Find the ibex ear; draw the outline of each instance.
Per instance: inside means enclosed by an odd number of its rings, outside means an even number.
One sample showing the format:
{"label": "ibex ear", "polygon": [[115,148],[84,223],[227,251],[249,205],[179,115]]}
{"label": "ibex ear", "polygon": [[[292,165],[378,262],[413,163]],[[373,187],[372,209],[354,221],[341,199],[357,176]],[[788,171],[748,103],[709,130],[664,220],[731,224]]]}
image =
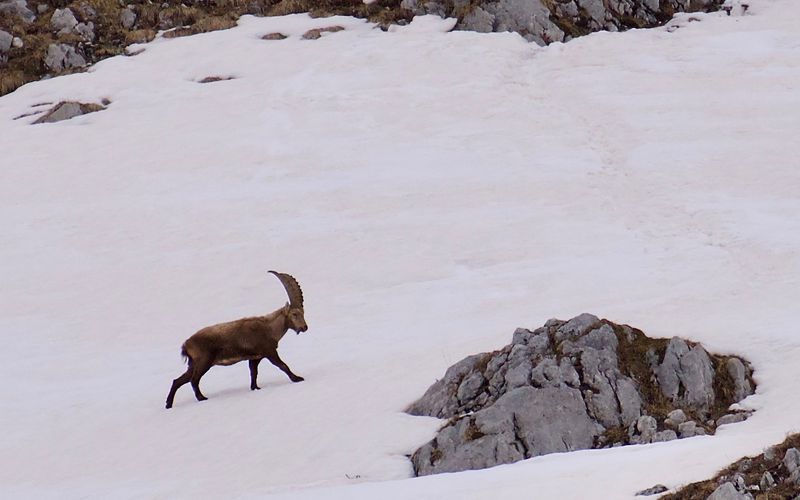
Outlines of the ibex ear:
{"label": "ibex ear", "polygon": [[284,309],[288,311],[290,308],[290,302],[286,302],[284,308]]}

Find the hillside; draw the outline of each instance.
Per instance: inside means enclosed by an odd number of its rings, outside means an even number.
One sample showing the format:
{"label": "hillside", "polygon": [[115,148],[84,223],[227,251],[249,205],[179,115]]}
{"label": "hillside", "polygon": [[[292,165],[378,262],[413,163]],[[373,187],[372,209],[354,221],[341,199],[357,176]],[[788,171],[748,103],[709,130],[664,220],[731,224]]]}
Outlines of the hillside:
{"label": "hillside", "polygon": [[[660,482],[671,488],[705,479],[745,455],[757,455],[798,429],[799,340],[796,321],[800,268],[800,174],[799,11],[792,0],[754,0],[744,15],[682,14],[660,29],[595,34],[541,48],[514,33],[449,32],[454,23],[431,15],[385,31],[354,17],[244,17],[231,29],[134,45],[132,55],[108,58],[81,73],[30,83],[0,98],[0,228],[0,331],[3,335],[0,494],[3,498],[345,498],[349,499],[624,498]],[[409,454],[432,438],[444,421],[403,413],[449,366],[468,355],[505,346],[516,328],[537,328],[550,318],[570,318],[585,311],[642,329],[651,337],[690,339],[716,354],[741,356],[751,362],[758,391],[740,404],[755,411],[745,422],[721,426],[714,435],[651,444],[551,454],[496,468],[413,479]],[[294,384],[265,362],[258,377],[262,390],[250,392],[247,364],[212,368],[202,383],[208,401],[196,402],[188,386],[180,390],[170,411],[163,404],[172,380],[184,371],[180,343],[203,326],[272,311],[286,303],[286,293],[268,269],[291,273],[302,285],[309,331],[282,339],[280,355],[305,382]],[[75,101],[107,108],[69,121],[31,124],[59,101]],[[303,40],[308,29],[344,27]],[[263,40],[270,33],[283,33],[285,40]]]}

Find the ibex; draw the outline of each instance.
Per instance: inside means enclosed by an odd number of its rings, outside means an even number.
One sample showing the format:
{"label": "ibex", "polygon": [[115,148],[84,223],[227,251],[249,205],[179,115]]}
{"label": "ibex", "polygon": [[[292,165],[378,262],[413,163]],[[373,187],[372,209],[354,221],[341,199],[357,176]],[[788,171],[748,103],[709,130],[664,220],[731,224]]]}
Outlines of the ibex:
{"label": "ibex", "polygon": [[166,400],[166,408],[171,409],[176,391],[187,382],[191,382],[197,401],[203,401],[207,399],[200,390],[199,383],[203,375],[214,365],[231,365],[245,360],[249,361],[251,390],[261,389],[256,383],[259,363],[264,357],[285,373],[292,382],[301,382],[303,378],[293,373],[290,369],[280,358],[277,352],[278,343],[290,328],[298,334],[308,329],[304,316],[302,289],[292,275],[270,271],[281,281],[289,297],[289,302],[283,307],[265,316],[245,318],[230,322],[218,324],[201,329],[184,342],[180,353],[188,360],[188,368],[185,373],[174,380]]}

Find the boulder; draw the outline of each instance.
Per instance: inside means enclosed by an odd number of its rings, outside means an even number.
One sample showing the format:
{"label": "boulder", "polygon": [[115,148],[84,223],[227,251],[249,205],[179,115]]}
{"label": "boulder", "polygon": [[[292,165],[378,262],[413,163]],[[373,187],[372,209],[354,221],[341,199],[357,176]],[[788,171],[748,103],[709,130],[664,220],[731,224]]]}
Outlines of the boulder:
{"label": "boulder", "polygon": [[81,36],[82,39],[87,42],[92,42],[95,38],[94,23],[90,21],[87,23],[79,23],[74,29],[75,33]]}
{"label": "boulder", "polygon": [[122,9],[120,13],[120,22],[124,29],[132,29],[135,25],[137,20],[137,16],[135,12],[131,6],[128,6],[128,8]]}
{"label": "boulder", "polygon": [[13,41],[14,37],[9,33],[0,29],[0,58],[4,55],[9,51],[12,46]]}
{"label": "boulder", "polygon": [[41,117],[34,121],[33,124],[52,123],[70,119],[82,115],[106,109],[105,107],[99,104],[74,102],[75,101],[64,101],[57,104]]}
{"label": "boulder", "polygon": [[26,0],[8,0],[4,1],[0,0],[0,13],[11,15],[17,17],[27,24],[32,23],[36,18],[32,10],[28,6]]}
{"label": "boulder", "polygon": [[707,500],[743,500],[752,499],[752,496],[744,494],[738,492],[732,482],[725,482],[713,491],[711,495],[707,497]]}
{"label": "boulder", "polygon": [[659,494],[668,491],[667,487],[661,484],[657,484],[647,489],[639,491],[634,495],[639,496],[649,496]]}
{"label": "boulder", "polygon": [[796,448],[789,448],[786,452],[783,459],[783,463],[789,473],[791,474],[800,469],[800,451]]}
{"label": "boulder", "polygon": [[683,403],[706,414],[715,400],[714,385],[714,371],[708,353],[699,345],[689,347],[685,341],[677,337],[673,337],[669,343],[662,362],[656,372],[659,384],[664,395],[675,403]]}
{"label": "boulder", "polygon": [[86,65],[86,61],[82,55],[72,46],[67,44],[50,44],[44,59],[45,65],[54,72],[59,72],[68,69],[82,67]]}
{"label": "boulder", "polygon": [[50,25],[53,31],[57,32],[58,35],[65,35],[71,33],[78,24],[78,21],[70,8],[66,8],[64,9],[56,9],[52,15],[50,21]]}
{"label": "boulder", "polygon": [[753,393],[752,387],[747,377],[747,369],[739,358],[731,357],[726,362],[726,369],[728,373],[734,381],[734,399],[738,401],[743,399]]}
{"label": "boulder", "polygon": [[[715,399],[714,384],[718,384],[726,394],[732,393],[732,379],[725,376],[716,381],[713,366],[719,366],[728,358],[712,357],[699,345],[691,346],[681,339],[649,339],[640,331],[583,313],[568,321],[550,320],[538,329],[519,328],[514,331],[511,343],[497,351],[468,356],[452,366],[421,397],[407,408],[408,413],[450,420],[433,440],[419,448],[411,457],[415,473],[421,475],[487,467],[548,453],[627,444],[644,444],[702,435],[713,429],[721,407],[726,408],[730,403],[721,404]],[[687,418],[687,412],[694,417],[703,416],[703,426]],[[749,380],[750,370],[743,364],[745,379]],[[665,397],[674,407],[664,409]]]}

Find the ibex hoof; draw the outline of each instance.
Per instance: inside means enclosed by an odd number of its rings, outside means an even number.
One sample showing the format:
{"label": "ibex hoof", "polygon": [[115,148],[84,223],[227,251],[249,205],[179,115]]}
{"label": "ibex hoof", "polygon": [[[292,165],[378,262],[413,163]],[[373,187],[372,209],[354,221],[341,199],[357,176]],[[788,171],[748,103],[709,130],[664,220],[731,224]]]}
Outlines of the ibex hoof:
{"label": "ibex hoof", "polygon": [[251,390],[260,390],[262,389],[258,386],[251,386]]}
{"label": "ibex hoof", "polygon": [[208,398],[204,396],[201,396],[196,399],[199,401],[204,401],[208,399]]}
{"label": "ibex hoof", "polygon": [[299,376],[296,376],[290,379],[293,382],[300,382],[305,380],[304,378]]}

